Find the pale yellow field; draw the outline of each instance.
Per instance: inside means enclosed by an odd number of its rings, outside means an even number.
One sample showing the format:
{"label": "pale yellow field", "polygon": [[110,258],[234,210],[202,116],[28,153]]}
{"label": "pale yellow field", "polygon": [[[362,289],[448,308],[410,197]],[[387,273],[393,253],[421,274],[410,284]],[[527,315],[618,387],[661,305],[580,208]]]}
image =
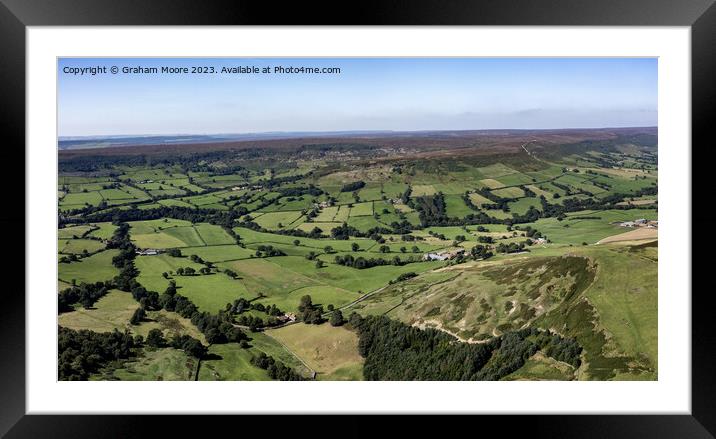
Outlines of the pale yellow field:
{"label": "pale yellow field", "polygon": [[650,239],[654,239],[658,237],[658,229],[652,228],[648,228],[642,227],[627,232],[612,236],[606,238],[599,241],[598,244],[603,244],[612,242],[629,241],[643,240]]}
{"label": "pale yellow field", "polygon": [[417,196],[432,195],[436,193],[434,186],[430,185],[416,185],[412,186],[412,196]]}
{"label": "pale yellow field", "polygon": [[413,209],[406,205],[401,203],[394,205],[395,209],[399,211],[404,213],[408,213],[414,211]]}
{"label": "pale yellow field", "polygon": [[623,201],[616,204],[619,205],[629,205],[629,204],[637,206],[640,205],[647,205],[652,204],[656,202],[656,200],[652,199],[640,199],[642,200],[627,201]]}
{"label": "pale yellow field", "polygon": [[473,204],[479,207],[480,206],[484,204],[491,204],[492,202],[488,199],[481,195],[477,193],[469,193],[469,198]]}
{"label": "pale yellow field", "polygon": [[526,187],[530,189],[531,191],[535,192],[536,196],[538,197],[542,195],[548,198],[552,198],[552,193],[545,191],[541,189],[536,185],[527,185]]}
{"label": "pale yellow field", "polygon": [[481,179],[483,180],[479,180],[479,182],[491,189],[495,188],[499,188],[504,186],[504,184],[494,179]]}
{"label": "pale yellow field", "polygon": [[[358,338],[356,333],[343,327],[332,327],[328,322],[320,325],[311,325],[299,323],[272,330],[267,330],[266,334],[278,340],[303,360],[322,377],[326,379],[340,379],[346,377],[338,371],[360,371],[358,365],[362,365],[363,359],[357,351]],[[336,372],[340,373],[332,377],[330,375]],[[353,379],[360,379],[360,377],[353,377]]]}
{"label": "pale yellow field", "polygon": [[305,222],[295,227],[295,229],[301,230],[307,232],[311,232],[314,228],[318,227],[326,233],[330,233],[331,230],[342,225],[342,223],[338,222]]}

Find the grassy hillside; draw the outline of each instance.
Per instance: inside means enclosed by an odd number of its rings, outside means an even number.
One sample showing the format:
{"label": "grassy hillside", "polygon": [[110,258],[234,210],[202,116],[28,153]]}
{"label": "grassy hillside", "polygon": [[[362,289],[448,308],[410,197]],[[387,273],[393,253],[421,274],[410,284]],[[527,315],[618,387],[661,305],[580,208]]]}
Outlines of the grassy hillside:
{"label": "grassy hillside", "polygon": [[543,251],[540,256],[520,256],[446,268],[392,286],[349,308],[363,314],[383,314],[420,327],[436,327],[469,342],[485,340],[505,332],[531,326],[552,330],[577,339],[585,349],[585,362],[578,372],[581,379],[654,379],[657,365],[657,310],[656,246],[642,247],[609,245],[600,247],[565,247]]}

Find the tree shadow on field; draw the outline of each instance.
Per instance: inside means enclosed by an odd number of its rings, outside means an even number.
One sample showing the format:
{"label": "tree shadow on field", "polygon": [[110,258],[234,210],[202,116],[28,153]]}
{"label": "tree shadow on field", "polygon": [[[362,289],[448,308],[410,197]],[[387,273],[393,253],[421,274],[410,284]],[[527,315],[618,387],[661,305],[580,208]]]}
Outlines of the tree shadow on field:
{"label": "tree shadow on field", "polygon": [[202,360],[222,360],[223,358],[222,356],[215,353],[206,353],[202,358]]}

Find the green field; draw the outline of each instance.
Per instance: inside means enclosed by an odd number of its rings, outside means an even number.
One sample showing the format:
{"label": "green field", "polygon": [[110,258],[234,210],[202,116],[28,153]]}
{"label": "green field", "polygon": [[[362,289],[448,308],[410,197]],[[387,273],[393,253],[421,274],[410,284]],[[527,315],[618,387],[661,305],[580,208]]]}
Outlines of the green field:
{"label": "green field", "polygon": [[284,212],[275,212],[265,213],[254,219],[254,221],[262,227],[268,229],[279,229],[288,227],[302,216],[301,212],[293,211],[288,211]]}
{"label": "green field", "polygon": [[[639,209],[637,210],[614,210],[594,212],[576,212],[568,214],[566,219],[559,221],[555,218],[541,219],[534,223],[526,224],[521,226],[530,226],[538,229],[554,243],[579,245],[583,242],[593,244],[606,237],[619,234],[628,230],[612,224],[612,222],[635,220],[639,218],[656,219],[657,215],[656,210],[648,209]],[[594,219],[579,219],[586,217],[594,217]]]}
{"label": "green field", "polygon": [[[178,293],[190,299],[199,309],[214,312],[224,308],[226,304],[232,302],[240,297],[249,298],[256,297],[249,293],[241,280],[232,279],[223,273],[213,273],[206,275],[183,276],[173,275],[169,276],[177,283]],[[145,288],[162,293],[167,287],[169,281],[162,276],[163,272],[175,273],[177,268],[191,267],[197,270],[203,266],[192,262],[187,258],[176,258],[164,254],[155,256],[140,256],[135,259],[135,265],[140,273],[137,279]]]}
{"label": "green field", "polygon": [[315,221],[320,223],[321,222],[332,222],[334,218],[338,212],[339,208],[338,206],[332,206],[328,207],[322,208],[317,217],[315,217]]}
{"label": "green field", "polygon": [[206,243],[199,234],[196,228],[192,226],[193,227],[182,227],[170,228],[162,230],[161,234],[165,234],[182,242],[187,246],[193,246],[206,245]]}
{"label": "green field", "polygon": [[102,239],[110,239],[117,228],[117,226],[110,223],[96,223],[92,225],[98,227],[98,229],[94,230],[87,235],[90,236]]}
{"label": "green field", "polygon": [[219,226],[208,224],[198,224],[194,226],[204,244],[209,246],[214,245],[231,244],[235,243],[234,239],[225,231]]}
{"label": "green field", "polygon": [[242,348],[236,343],[213,345],[209,348],[209,353],[211,358],[202,362],[198,377],[200,381],[263,381],[270,380],[268,373],[264,370],[252,365],[250,361],[253,355],[251,350]]}
{"label": "green field", "polygon": [[364,216],[368,216],[373,214],[373,202],[362,203],[354,204],[350,212],[350,217]]}
{"label": "green field", "polygon": [[161,220],[152,220],[131,223],[131,239],[139,248],[155,248],[159,249],[231,244],[236,241],[219,226],[203,223],[193,225],[189,222],[174,220],[165,222]]}
{"label": "green field", "polygon": [[60,314],[58,318],[58,325],[76,330],[85,329],[91,330],[97,332],[110,332],[115,329],[122,331],[130,328],[129,321],[132,315],[139,305],[132,297],[130,293],[117,290],[112,290],[101,298],[89,309],[85,309],[78,307],[73,311]]}
{"label": "green field", "polygon": [[316,295],[316,299],[326,304],[331,303],[337,306],[341,306],[357,298],[359,291],[368,292],[386,285],[401,273],[411,271],[420,272],[441,266],[439,262],[428,262],[412,264],[400,267],[388,266],[380,266],[362,270],[330,264],[323,268],[317,269],[314,263],[302,257],[287,256],[263,259],[249,259],[220,263],[220,267],[230,268],[239,274],[242,282],[251,298],[262,294],[268,297],[258,300],[266,304],[276,304],[282,309],[294,310],[301,296],[305,294]]}
{"label": "green field", "polygon": [[298,237],[268,233],[257,232],[249,229],[237,227],[233,230],[241,237],[241,241],[246,244],[282,244],[293,245],[293,241],[298,239],[301,245],[316,250],[322,250],[328,245],[339,251],[350,251],[352,242],[357,242],[362,248],[366,248],[374,244],[374,241],[366,238],[358,238],[347,240],[317,239]]}
{"label": "green field", "polygon": [[334,222],[307,222],[296,225],[295,229],[303,231],[309,233],[315,228],[319,228],[324,234],[330,234],[331,230],[342,225],[342,223]]}
{"label": "green field", "polygon": [[59,210],[80,209],[89,206],[99,206],[101,202],[110,205],[118,205],[141,202],[150,198],[146,192],[123,184],[119,184],[119,188],[103,188],[106,180],[95,183],[90,183],[68,184],[66,188],[69,190],[59,200]]}
{"label": "green field", "polygon": [[82,282],[89,283],[110,280],[119,273],[119,270],[113,266],[111,262],[113,257],[117,255],[120,251],[112,249],[100,252],[76,262],[58,264],[58,278],[63,281],[70,283],[74,279],[78,285]]}
{"label": "green field", "polygon": [[475,212],[467,206],[462,197],[462,195],[445,195],[445,200],[448,216],[462,218],[470,214]]}
{"label": "green field", "polygon": [[64,228],[60,228],[58,231],[58,239],[64,239],[81,238],[87,233],[93,230],[93,227],[90,225],[77,225],[75,226],[68,226]]}
{"label": "green field", "polygon": [[524,215],[528,211],[530,207],[534,207],[536,209],[541,210],[541,203],[539,198],[535,197],[525,197],[513,202],[508,203],[509,208],[511,213],[515,213],[519,215]]}
{"label": "green field", "polygon": [[100,241],[88,239],[71,239],[67,240],[58,240],[58,247],[59,253],[70,254],[80,254],[84,252],[93,253],[105,248],[105,244]]}
{"label": "green field", "polygon": [[128,222],[131,228],[131,233],[142,234],[155,233],[167,229],[175,227],[187,227],[192,226],[192,223],[188,221],[167,218],[163,219],[154,220],[134,221]]}
{"label": "green field", "polygon": [[249,258],[256,252],[248,248],[243,248],[235,244],[228,244],[226,245],[213,245],[197,247],[187,247],[181,249],[183,255],[191,256],[192,255],[196,255],[200,257],[204,260],[216,263],[232,260]]}

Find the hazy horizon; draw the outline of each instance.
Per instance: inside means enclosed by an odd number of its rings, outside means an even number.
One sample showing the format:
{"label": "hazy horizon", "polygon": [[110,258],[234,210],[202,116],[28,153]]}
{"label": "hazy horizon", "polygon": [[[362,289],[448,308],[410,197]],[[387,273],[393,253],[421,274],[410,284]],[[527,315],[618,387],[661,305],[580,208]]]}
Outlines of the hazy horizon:
{"label": "hazy horizon", "polygon": [[117,134],[78,135],[58,136],[58,140],[86,139],[159,137],[198,136],[214,137],[229,136],[274,135],[299,135],[358,134],[363,133],[368,134],[391,133],[397,134],[406,133],[425,133],[485,131],[562,131],[626,129],[647,129],[652,128],[657,129],[658,125],[645,125],[643,126],[627,126],[583,127],[561,128],[499,128],[426,130],[397,130],[385,129],[381,130],[373,129],[351,130],[321,131],[274,131],[252,132],[213,132],[209,133],[189,132],[184,132],[153,134],[141,133]]}

